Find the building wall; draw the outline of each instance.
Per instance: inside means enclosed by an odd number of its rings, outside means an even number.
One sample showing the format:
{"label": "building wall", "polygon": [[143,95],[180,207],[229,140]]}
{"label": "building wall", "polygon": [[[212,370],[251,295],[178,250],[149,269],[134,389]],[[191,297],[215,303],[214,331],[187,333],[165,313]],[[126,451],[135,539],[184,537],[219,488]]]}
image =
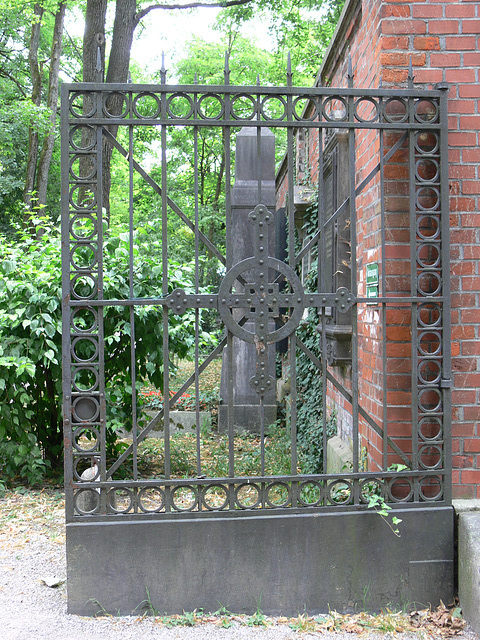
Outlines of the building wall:
{"label": "building wall", "polygon": [[[348,57],[351,55],[355,87],[406,87],[409,61],[412,61],[415,86],[429,88],[438,83],[448,83],[450,224],[452,315],[453,497],[480,497],[480,340],[479,331],[480,309],[480,225],[479,202],[480,186],[479,165],[480,85],[478,76],[480,63],[480,2],[473,0],[453,2],[438,0],[347,0],[342,19],[320,69],[317,82],[327,86],[346,87],[348,80]],[[382,398],[386,387],[388,403],[388,433],[407,453],[411,453],[411,346],[410,311],[408,306],[389,309],[385,319],[387,343],[387,371],[384,379],[381,360],[382,320],[377,307],[363,306],[358,318],[360,393],[364,407],[377,420],[382,422]],[[406,149],[399,149],[385,168],[386,248],[385,255],[385,291],[409,293],[410,256],[408,210],[409,182]],[[357,261],[359,272],[359,295],[364,294],[365,262],[377,260],[382,270],[383,257],[379,252],[379,185],[376,179],[357,200]],[[378,136],[368,132],[358,136],[356,152],[358,171],[357,184],[367,175],[378,156]],[[382,465],[382,441],[367,425],[363,423],[361,444],[367,447],[371,469]],[[340,432],[348,439],[349,427],[345,417],[351,409],[334,389],[329,391],[330,400],[339,407]],[[310,176],[314,176],[318,165],[318,145],[308,140]],[[348,368],[336,368],[335,375],[349,389],[351,373]],[[384,137],[385,149],[396,141],[393,135]],[[387,462],[395,461],[390,454]]]}

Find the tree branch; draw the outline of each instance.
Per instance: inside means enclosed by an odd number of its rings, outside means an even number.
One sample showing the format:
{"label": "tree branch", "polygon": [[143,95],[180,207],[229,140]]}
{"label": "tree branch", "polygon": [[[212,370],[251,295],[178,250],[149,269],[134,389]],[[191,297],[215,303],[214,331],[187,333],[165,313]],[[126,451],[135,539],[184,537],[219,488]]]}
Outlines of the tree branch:
{"label": "tree branch", "polygon": [[24,98],[27,98],[27,95],[24,89],[20,83],[9,73],[3,69],[0,69],[0,76],[6,78],[10,80],[16,85],[18,89],[21,93]]}
{"label": "tree branch", "polygon": [[196,1],[183,4],[157,4],[151,5],[136,14],[136,23],[140,22],[147,14],[156,9],[168,10],[212,7],[226,8],[226,7],[242,5],[251,3],[254,0],[220,0],[216,2],[207,2],[200,0]]}

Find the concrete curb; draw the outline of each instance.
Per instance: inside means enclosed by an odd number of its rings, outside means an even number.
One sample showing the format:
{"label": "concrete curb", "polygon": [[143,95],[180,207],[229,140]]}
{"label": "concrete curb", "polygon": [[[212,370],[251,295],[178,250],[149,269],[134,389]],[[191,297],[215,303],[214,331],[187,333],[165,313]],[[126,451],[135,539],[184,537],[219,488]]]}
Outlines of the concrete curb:
{"label": "concrete curb", "polygon": [[476,633],[480,635],[480,500],[461,500],[453,502],[458,518],[458,575],[459,597],[464,616]]}

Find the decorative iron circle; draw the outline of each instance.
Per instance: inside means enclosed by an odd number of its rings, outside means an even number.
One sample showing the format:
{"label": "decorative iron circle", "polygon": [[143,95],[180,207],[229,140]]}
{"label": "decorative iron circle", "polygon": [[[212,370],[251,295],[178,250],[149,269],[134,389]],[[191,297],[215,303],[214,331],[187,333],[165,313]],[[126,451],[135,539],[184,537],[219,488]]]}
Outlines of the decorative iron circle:
{"label": "decorative iron circle", "polygon": [[[348,117],[348,107],[346,99],[340,96],[333,96],[328,98],[323,102],[322,107],[322,114],[326,121],[331,122],[343,122],[347,121]],[[332,114],[337,114],[334,118],[327,114],[327,105],[335,102],[333,101],[338,101],[342,105],[342,109],[335,109],[330,112]]]}
{"label": "decorative iron circle", "polygon": [[428,476],[420,479],[419,484],[420,493],[422,498],[426,501],[432,501],[441,500],[443,493],[443,486],[442,482],[439,477],[435,476]]}
{"label": "decorative iron circle", "polygon": [[97,398],[90,396],[82,396],[75,399],[72,408],[72,414],[75,422],[80,423],[88,423],[97,421],[100,413],[100,408]]}
{"label": "decorative iron circle", "polygon": [[[219,120],[223,117],[225,109],[225,105],[222,99],[218,94],[213,93],[209,93],[201,96],[198,101],[198,113],[200,117],[206,120]],[[205,102],[208,108],[208,101],[212,99],[218,103],[218,112],[214,115],[210,115],[206,113],[203,103]]]}
{"label": "decorative iron circle", "polygon": [[[74,499],[74,511],[81,515],[88,515],[96,513],[99,509],[100,505],[100,495],[97,490],[90,488],[82,488],[75,492]],[[82,509],[79,505],[79,501],[82,496],[89,496],[92,500],[93,505],[91,509],[87,510]]]}
{"label": "decorative iron circle", "polygon": [[443,434],[443,429],[441,419],[435,416],[425,416],[420,419],[418,429],[420,438],[426,442],[434,442],[440,440]]}
{"label": "decorative iron circle", "polygon": [[[138,505],[140,510],[145,513],[156,513],[161,511],[165,505],[165,492],[161,487],[155,486],[151,486],[147,487],[143,487],[138,494]],[[155,498],[150,495],[156,493],[159,497],[156,503],[155,502]],[[155,504],[151,504],[152,500]]]}
{"label": "decorative iron circle", "polygon": [[[192,485],[181,485],[174,488],[171,494],[172,503],[173,509],[177,511],[184,512],[193,511],[196,507],[198,503],[198,488]],[[189,501],[186,505],[182,504],[183,497],[180,494],[183,492],[188,495],[188,499]]]}
{"label": "decorative iron circle", "polygon": [[74,361],[82,364],[85,363],[90,363],[96,360],[99,352],[97,339],[93,337],[79,336],[72,341],[71,350]]}
{"label": "decorative iron circle", "polygon": [[[433,132],[429,131],[420,131],[416,133],[415,147],[418,153],[424,155],[437,154],[439,147],[439,139],[437,134]],[[422,148],[422,144],[424,145]]]}
{"label": "decorative iron circle", "polygon": [[[298,95],[293,101],[293,115],[295,119],[300,120],[305,120],[312,121],[318,117],[318,107],[317,100],[313,96],[305,95]],[[307,118],[303,117],[302,113],[307,107],[309,108],[313,105],[313,109],[311,115]],[[300,113],[296,110],[299,106],[301,109]]]}
{"label": "decorative iron circle", "polygon": [[[97,142],[95,128],[90,125],[76,125],[70,128],[69,137],[71,147],[78,151],[89,151],[95,148]],[[80,137],[80,144],[77,138],[77,136]]]}
{"label": "decorative iron circle", "polygon": [[437,184],[439,180],[439,171],[440,173],[439,165],[436,159],[430,157],[418,159],[415,164],[415,172],[417,181],[422,184]]}
{"label": "decorative iron circle", "polygon": [[[251,95],[247,94],[239,94],[232,98],[230,107],[232,118],[236,120],[251,120],[255,117],[256,113],[256,103],[254,99]],[[237,101],[241,104],[242,99],[246,103],[250,102],[249,108],[251,108],[251,112],[244,114],[240,113],[240,109],[236,105]]]}
{"label": "decorative iron circle", "polygon": [[[115,513],[127,513],[132,509],[134,501],[134,495],[132,490],[128,488],[120,488],[116,487],[109,490],[107,496],[108,507]],[[120,506],[118,503],[119,498],[122,498],[123,504]]]}
{"label": "decorative iron circle", "polygon": [[440,221],[438,215],[428,215],[424,214],[417,217],[417,233],[420,238],[426,240],[431,240],[435,239],[440,238]]}
{"label": "decorative iron circle", "polygon": [[419,324],[423,327],[441,327],[442,315],[441,308],[439,304],[434,302],[423,302],[418,307],[418,320]]}
{"label": "decorative iron circle", "polygon": [[[187,93],[181,92],[175,92],[168,97],[166,105],[167,114],[172,118],[176,118],[189,119],[193,115],[194,109],[194,103],[192,98]],[[175,101],[180,100],[184,100],[187,107],[186,113],[178,114],[180,113],[175,113]]]}
{"label": "decorative iron circle", "polygon": [[[354,111],[355,117],[358,121],[363,123],[368,122],[376,122],[379,117],[379,106],[377,101],[370,97],[361,97],[356,100],[354,104]],[[360,106],[361,108],[363,103],[373,106],[373,112],[371,117],[365,118],[360,115],[358,111]]]}
{"label": "decorative iron circle", "polygon": [[378,495],[384,497],[385,491],[383,483],[380,479],[370,478],[362,479],[359,485],[359,496],[361,504],[367,504],[369,496],[374,495]]}
{"label": "decorative iron circle", "polygon": [[443,458],[442,447],[437,444],[426,444],[419,448],[419,464],[422,469],[432,470],[437,469],[442,466]]}
{"label": "decorative iron circle", "polygon": [[[298,497],[298,501],[301,506],[309,507],[313,507],[318,506],[323,504],[324,498],[324,488],[321,482],[310,480],[303,482],[299,485]],[[308,500],[308,494],[311,490],[316,493],[316,497],[314,494],[314,500]]]}
{"label": "decorative iron circle", "polygon": [[[157,118],[160,113],[161,109],[161,103],[159,98],[154,93],[150,92],[141,92],[135,96],[133,100],[132,107],[134,113],[138,118],[143,120],[148,119],[153,119]],[[151,99],[155,105],[154,109],[152,113],[146,114],[141,112],[142,105],[141,101],[147,99]]]}
{"label": "decorative iron circle", "polygon": [[73,297],[79,300],[88,300],[94,298],[98,291],[98,283],[96,278],[91,274],[85,273],[78,273],[71,279],[71,292]]}
{"label": "decorative iron circle", "polygon": [[[266,120],[271,121],[281,121],[286,117],[287,103],[283,96],[278,95],[272,96],[268,95],[262,98],[260,106],[260,111]],[[269,101],[276,101],[284,108],[280,115],[274,116],[268,114],[267,109]]]}
{"label": "decorative iron circle", "polygon": [[80,213],[71,218],[70,225],[70,232],[73,238],[80,241],[92,240],[97,234],[97,225],[95,217],[89,213],[81,214]]}
{"label": "decorative iron circle", "polygon": [[404,477],[394,477],[389,480],[388,487],[388,497],[387,502],[392,501],[397,503],[410,501],[413,495],[413,484],[410,478]]}
{"label": "decorative iron circle", "polygon": [[[235,490],[235,496],[237,505],[242,509],[254,509],[260,505],[261,497],[260,488],[258,484],[248,482],[244,482],[237,486]],[[248,504],[239,497],[240,492],[244,489],[253,489],[256,493],[256,500],[252,504]]]}
{"label": "decorative iron circle", "polygon": [[424,413],[433,413],[441,411],[442,405],[442,396],[441,392],[438,388],[434,387],[426,387],[421,389],[418,395],[418,409]]}
{"label": "decorative iron circle", "polygon": [[[113,91],[108,93],[103,96],[103,111],[106,116],[112,118],[119,118],[124,119],[128,115],[129,109],[129,98],[128,94],[123,92],[117,91]],[[118,100],[120,108],[118,113],[114,113],[109,109],[113,108],[108,103],[109,99]]]}
{"label": "decorative iron circle", "polygon": [[[90,93],[80,91],[78,92],[74,92],[69,101],[69,110],[72,116],[76,118],[91,118],[95,113],[96,109],[96,105]],[[75,102],[80,99],[78,104]]]}
{"label": "decorative iron circle", "polygon": [[439,111],[437,103],[431,100],[425,98],[421,98],[415,102],[415,120],[419,122],[429,123],[433,123],[438,119]]}
{"label": "decorative iron circle", "polygon": [[423,356],[430,356],[439,355],[441,352],[442,338],[440,332],[437,330],[427,330],[420,333],[418,339],[418,349],[419,353]]}
{"label": "decorative iron circle", "polygon": [[[76,154],[70,158],[69,171],[73,179],[80,182],[91,180],[96,176],[96,154]],[[85,175],[80,175],[80,166],[83,162],[82,168],[86,169]],[[74,166],[78,162],[78,167]]]}
{"label": "decorative iron circle", "polygon": [[440,274],[433,271],[425,271],[419,275],[417,283],[417,289],[419,294],[423,296],[436,296],[440,294],[441,290],[441,283]]}
{"label": "decorative iron circle", "polygon": [[97,389],[99,383],[98,372],[94,366],[82,366],[78,367],[72,367],[72,386],[73,390],[83,393],[93,391]]}
{"label": "decorative iron circle", "polygon": [[[100,468],[97,462],[98,458],[95,456],[90,455],[86,456],[81,456],[77,457],[74,463],[73,470],[76,481],[85,482],[92,482],[98,479],[100,475]],[[82,469],[82,464],[86,467]],[[87,461],[91,464],[86,465]]]}
{"label": "decorative iron circle", "polygon": [[[75,449],[83,453],[96,451],[98,447],[100,439],[99,432],[95,427],[89,426],[87,427],[81,426],[76,428],[74,434],[72,443]],[[87,433],[94,436],[95,440],[89,442],[89,446],[83,446],[81,442],[82,436]]]}
{"label": "decorative iron circle", "polygon": [[91,333],[98,328],[98,317],[96,309],[90,306],[83,307],[77,307],[73,310],[71,320],[71,325],[74,331],[80,333]]}
{"label": "decorative iron circle", "polygon": [[421,186],[417,191],[415,196],[416,198],[416,207],[421,211],[426,211],[426,212],[438,210],[440,205],[440,193],[438,188],[434,186],[431,185],[427,186]]}
{"label": "decorative iron circle", "polygon": [[95,189],[97,184],[84,182],[86,183],[76,183],[70,191],[69,196],[70,206],[78,211],[91,211],[96,209],[97,202]]}
{"label": "decorative iron circle", "polygon": [[339,479],[329,483],[327,490],[328,501],[332,504],[339,504],[343,505],[352,503],[353,497],[353,483],[344,479]]}
{"label": "decorative iron circle", "polygon": [[[201,492],[201,500],[203,505],[207,510],[212,511],[216,511],[224,509],[228,503],[228,493],[227,489],[224,485],[218,484],[214,484],[212,485],[208,485],[204,487]],[[219,505],[215,505],[210,502],[211,498],[208,494],[209,490],[213,493],[223,492],[224,496],[223,500]]]}
{"label": "decorative iron circle", "polygon": [[[304,295],[303,286],[298,276],[288,265],[281,261],[271,257],[265,257],[265,264],[261,266],[266,270],[271,268],[283,275],[292,288],[292,292],[288,296],[288,300],[284,304],[293,310],[287,322],[280,328],[270,333],[266,330],[265,343],[270,344],[287,337],[294,332],[299,325],[304,311]],[[232,267],[225,276],[219,288],[219,312],[228,330],[235,336],[249,343],[256,343],[257,334],[240,326],[231,313],[234,304],[232,290],[237,279],[242,274],[258,267],[260,262],[254,256],[241,261]],[[265,293],[265,306],[269,305],[268,293]]]}
{"label": "decorative iron circle", "polygon": [[[266,502],[270,507],[275,508],[281,508],[285,507],[291,502],[290,487],[286,482],[280,481],[278,482],[273,482],[268,485],[266,489]],[[286,499],[276,501],[272,494],[276,489],[283,492],[286,491]]]}
{"label": "decorative iron circle", "polygon": [[407,121],[408,117],[408,112],[407,105],[406,101],[400,98],[395,97],[387,99],[383,104],[383,116],[385,120],[390,123],[403,123]]}

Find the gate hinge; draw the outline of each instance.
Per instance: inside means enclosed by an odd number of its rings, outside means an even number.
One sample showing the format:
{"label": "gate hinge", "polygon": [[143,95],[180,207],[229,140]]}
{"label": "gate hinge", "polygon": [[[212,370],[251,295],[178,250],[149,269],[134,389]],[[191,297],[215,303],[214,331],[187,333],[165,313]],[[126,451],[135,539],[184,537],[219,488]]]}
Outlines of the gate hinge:
{"label": "gate hinge", "polygon": [[440,383],[440,387],[443,388],[450,388],[454,385],[453,384],[451,379],[442,379]]}

